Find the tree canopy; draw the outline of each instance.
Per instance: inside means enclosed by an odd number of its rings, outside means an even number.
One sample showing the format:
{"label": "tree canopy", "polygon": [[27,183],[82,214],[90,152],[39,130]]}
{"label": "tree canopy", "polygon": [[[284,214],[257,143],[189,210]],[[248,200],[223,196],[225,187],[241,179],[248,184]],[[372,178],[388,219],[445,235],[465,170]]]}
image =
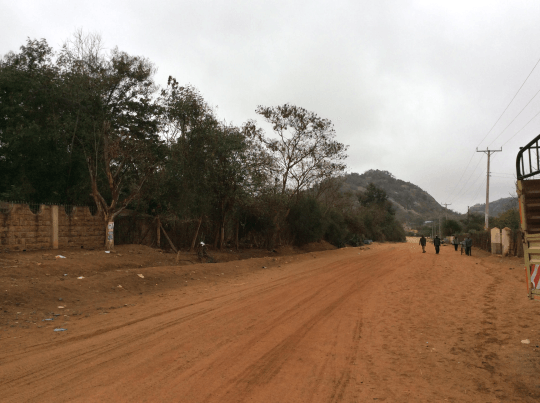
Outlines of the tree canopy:
{"label": "tree canopy", "polygon": [[87,35],[79,31],[56,52],[45,40],[28,39],[18,52],[11,52],[0,59],[0,199],[15,201],[66,204],[94,204],[103,220],[107,248],[114,248],[114,240],[107,230],[125,208],[161,217],[187,236],[174,238],[184,246],[193,246],[198,239],[219,247],[244,244],[272,248],[277,244],[302,243],[325,239],[339,246],[349,243],[357,245],[364,237],[379,240],[401,240],[390,204],[383,190],[370,185],[364,194],[356,196],[342,193],[342,186],[347,146],[337,141],[334,127],[331,121],[301,107],[289,104],[278,106],[257,106],[256,111],[273,129],[268,135],[252,120],[237,126],[218,119],[213,108],[192,84],[183,85],[171,75],[162,89],[155,80],[156,66],[145,57],[130,54],[117,48],[105,50],[98,35]]}

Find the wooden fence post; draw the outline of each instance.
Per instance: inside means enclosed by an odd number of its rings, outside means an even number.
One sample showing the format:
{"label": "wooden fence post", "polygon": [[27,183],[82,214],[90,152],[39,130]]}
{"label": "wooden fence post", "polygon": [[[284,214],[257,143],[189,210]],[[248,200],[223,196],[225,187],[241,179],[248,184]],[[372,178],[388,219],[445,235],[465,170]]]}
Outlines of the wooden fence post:
{"label": "wooden fence post", "polygon": [[159,217],[157,217],[157,247],[160,248],[160,231],[161,225]]}

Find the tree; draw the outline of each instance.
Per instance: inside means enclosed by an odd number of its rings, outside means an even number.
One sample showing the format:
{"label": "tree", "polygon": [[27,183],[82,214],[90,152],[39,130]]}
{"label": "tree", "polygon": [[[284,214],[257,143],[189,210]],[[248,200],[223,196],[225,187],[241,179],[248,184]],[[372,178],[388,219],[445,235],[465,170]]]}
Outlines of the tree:
{"label": "tree", "polygon": [[212,135],[217,129],[219,124],[212,110],[197,89],[191,86],[180,86],[176,79],[170,76],[166,88],[161,91],[158,101],[162,107],[161,125],[167,148],[166,156],[162,168],[153,186],[153,191],[150,196],[151,202],[157,209],[153,209],[159,214],[167,214],[172,220],[197,221],[196,229],[191,241],[191,250],[193,250],[204,218],[210,214],[212,209],[211,205],[208,170],[209,165],[207,148],[212,145]]}
{"label": "tree", "polygon": [[484,229],[484,225],[485,221],[483,216],[479,214],[470,213],[467,219],[462,220],[463,226],[463,232],[468,233],[481,231]]}
{"label": "tree", "polygon": [[285,193],[289,190],[292,195],[298,195],[300,191],[310,188],[324,180],[341,174],[346,168],[345,162],[347,146],[334,140],[335,133],[331,120],[320,118],[314,113],[296,106],[286,104],[278,107],[267,107],[259,106],[255,111],[264,117],[266,121],[272,124],[273,129],[278,138],[267,138],[260,131],[258,134],[260,139],[267,147],[274,156],[276,163],[276,176],[281,183],[281,193]]}
{"label": "tree", "polygon": [[68,95],[72,105],[72,122],[74,134],[83,150],[86,159],[91,185],[91,194],[106,225],[106,249],[114,249],[114,238],[112,230],[116,216],[132,202],[140,196],[143,185],[155,171],[162,156],[162,141],[159,136],[159,115],[161,110],[153,96],[157,89],[153,79],[155,68],[147,59],[130,55],[115,48],[108,54],[103,54],[99,36],[85,36],[79,31],[72,41],[65,44],[61,52],[59,61],[63,74],[63,78],[69,87]]}
{"label": "tree", "polygon": [[87,181],[81,180],[87,175],[84,157],[73,143],[69,125],[70,107],[66,97],[66,86],[55,58],[55,53],[44,39],[34,40],[28,39],[25,45],[21,46],[19,53],[10,52],[0,60],[0,163],[0,197],[7,199],[16,200],[63,203],[87,203],[89,188]]}
{"label": "tree", "polygon": [[370,183],[364,192],[358,194],[358,200],[361,206],[360,215],[367,233],[368,237],[374,240],[385,241],[405,241],[405,232],[403,227],[395,218],[395,212],[390,201],[389,201],[385,191]]}
{"label": "tree", "polygon": [[335,131],[330,120],[321,118],[314,113],[293,105],[286,104],[282,106],[272,107],[257,106],[256,112],[264,117],[267,122],[271,124],[277,138],[270,138],[265,136],[262,130],[255,130],[251,132],[265,146],[272,158],[272,174],[275,179],[275,191],[282,195],[283,205],[276,205],[274,213],[274,226],[275,230],[270,246],[272,248],[280,229],[280,222],[286,219],[289,213],[292,197],[298,198],[301,192],[313,187],[330,178],[341,175],[346,167],[345,163],[347,146],[334,140],[335,136]]}
{"label": "tree", "polygon": [[296,243],[300,245],[320,240],[324,234],[324,230],[322,218],[323,218],[319,203],[314,198],[307,196],[298,199],[295,204],[291,207],[291,211],[287,219],[289,227],[292,232],[295,239]]}
{"label": "tree", "polygon": [[358,199],[362,206],[367,207],[374,205],[383,206],[387,203],[388,199],[386,192],[372,183],[370,183],[367,187],[365,192],[359,194]]}
{"label": "tree", "polygon": [[508,210],[491,219],[490,220],[491,227],[497,227],[501,229],[507,227],[513,230],[519,230],[520,226],[519,210],[515,208],[512,208]]}
{"label": "tree", "polygon": [[443,235],[450,236],[461,232],[461,225],[456,221],[451,219],[449,220],[445,220],[445,221],[443,225]]}
{"label": "tree", "polygon": [[161,92],[159,101],[163,107],[163,123],[162,127],[165,138],[168,145],[172,144],[180,137],[185,138],[194,128],[199,127],[206,122],[210,121],[216,123],[213,111],[196,88],[190,85],[181,86],[174,77],[169,76],[167,86]]}

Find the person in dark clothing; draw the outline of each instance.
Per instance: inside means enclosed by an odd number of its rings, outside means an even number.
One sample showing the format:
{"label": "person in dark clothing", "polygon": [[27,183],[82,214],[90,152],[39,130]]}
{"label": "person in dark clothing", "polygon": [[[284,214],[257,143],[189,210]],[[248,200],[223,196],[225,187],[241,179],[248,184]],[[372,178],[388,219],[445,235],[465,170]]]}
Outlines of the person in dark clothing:
{"label": "person in dark clothing", "polygon": [[441,242],[440,238],[436,235],[433,242],[435,247],[436,254],[439,254],[440,246]]}
{"label": "person in dark clothing", "polygon": [[466,255],[470,256],[472,255],[471,250],[472,252],[472,240],[470,237],[466,237],[464,241],[465,243],[465,245]]}
{"label": "person in dark clothing", "polygon": [[422,235],[420,239],[419,243],[422,247],[423,254],[424,252],[425,254],[426,239],[423,235]]}
{"label": "person in dark clothing", "polygon": [[455,236],[452,242],[455,248],[455,251],[457,251],[459,243],[458,238]]}

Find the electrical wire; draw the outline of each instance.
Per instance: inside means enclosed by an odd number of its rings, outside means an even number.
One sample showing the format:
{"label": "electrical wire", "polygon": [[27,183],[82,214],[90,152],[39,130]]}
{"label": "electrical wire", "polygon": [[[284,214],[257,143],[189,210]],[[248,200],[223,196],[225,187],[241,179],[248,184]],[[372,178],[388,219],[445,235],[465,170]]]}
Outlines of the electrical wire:
{"label": "electrical wire", "polygon": [[460,178],[456,183],[451,193],[448,195],[447,199],[450,199],[454,193],[457,187],[463,178],[473,158],[476,153],[474,151],[469,161],[462,174]]}
{"label": "electrical wire", "polygon": [[[471,188],[475,187],[478,184],[479,180],[485,177],[485,174],[482,172],[480,172],[480,175],[476,177],[476,178],[463,193],[463,194],[467,194]],[[481,189],[481,187],[478,188]]]}
{"label": "electrical wire", "polygon": [[471,174],[467,180],[465,181],[458,194],[452,199],[452,203],[454,203],[457,198],[462,195],[464,189],[467,184],[470,180],[473,175],[476,171],[480,163],[483,159],[485,155],[483,153],[480,159],[475,167],[471,173]]}
{"label": "electrical wire", "polygon": [[491,132],[493,129],[495,127],[502,117],[514,100],[525,84],[537,66],[540,62],[540,57],[530,72],[513,97],[509,103],[499,117],[495,123],[484,137],[480,142],[478,145],[479,146]]}
{"label": "electrical wire", "polygon": [[525,109],[534,99],[540,92],[540,90],[539,89],[536,93],[514,118],[499,134],[488,146],[488,147],[492,145],[506,130],[521,114]]}
{"label": "electrical wire", "polygon": [[540,111],[535,115],[519,130],[511,137],[504,143],[503,143],[501,147],[508,143],[511,140],[518,134],[533,120],[539,115],[540,115]]}

